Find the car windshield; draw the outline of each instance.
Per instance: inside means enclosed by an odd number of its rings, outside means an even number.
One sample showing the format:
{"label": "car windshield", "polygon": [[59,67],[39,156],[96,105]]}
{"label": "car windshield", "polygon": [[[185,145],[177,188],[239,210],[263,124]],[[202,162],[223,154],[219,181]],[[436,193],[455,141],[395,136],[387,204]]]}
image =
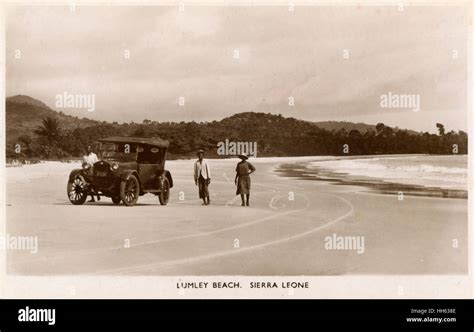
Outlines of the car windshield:
{"label": "car windshield", "polygon": [[125,162],[136,161],[136,146],[131,144],[107,143],[101,143],[100,150],[100,159],[108,161]]}

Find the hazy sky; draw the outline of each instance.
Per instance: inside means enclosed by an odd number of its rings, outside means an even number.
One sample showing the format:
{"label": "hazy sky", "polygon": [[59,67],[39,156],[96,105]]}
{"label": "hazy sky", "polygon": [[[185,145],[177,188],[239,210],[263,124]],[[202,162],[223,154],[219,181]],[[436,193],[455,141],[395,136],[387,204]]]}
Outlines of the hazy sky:
{"label": "hazy sky", "polygon": [[[271,112],[306,120],[342,120],[371,123],[383,122],[389,125],[420,130],[435,130],[435,122],[443,122],[449,130],[467,129],[467,38],[468,12],[466,8],[450,6],[410,6],[401,11],[395,6],[367,6],[295,7],[294,12],[289,11],[287,6],[186,6],[182,12],[176,7],[151,6],[141,7],[107,6],[77,6],[73,12],[68,6],[33,6],[29,7],[11,7],[7,12],[7,96],[25,94],[39,99],[55,109],[56,94],[95,94],[97,108],[93,113],[83,109],[61,109],[64,113],[101,120],[125,122],[147,119],[161,121],[218,120],[238,112],[255,111]],[[380,108],[380,96],[389,92],[393,94],[420,94],[421,110]],[[288,97],[294,97],[295,106],[288,106]],[[184,108],[179,106],[180,96],[185,98]],[[15,50],[21,50],[21,58],[15,58]],[[240,57],[235,58],[237,49]]]}

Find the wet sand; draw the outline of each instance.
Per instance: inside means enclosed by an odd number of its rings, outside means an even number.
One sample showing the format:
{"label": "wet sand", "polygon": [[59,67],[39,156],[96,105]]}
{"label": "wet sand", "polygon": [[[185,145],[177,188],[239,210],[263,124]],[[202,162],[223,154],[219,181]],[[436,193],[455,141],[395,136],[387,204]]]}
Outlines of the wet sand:
{"label": "wet sand", "polygon": [[433,186],[427,186],[399,183],[386,181],[365,176],[357,176],[341,173],[337,173],[323,167],[308,167],[308,162],[299,162],[301,163],[282,164],[277,167],[275,171],[283,176],[302,180],[323,181],[330,182],[336,185],[360,186],[376,193],[396,195],[403,192],[403,195],[448,198],[453,198],[468,199],[468,192],[464,190],[437,187]]}

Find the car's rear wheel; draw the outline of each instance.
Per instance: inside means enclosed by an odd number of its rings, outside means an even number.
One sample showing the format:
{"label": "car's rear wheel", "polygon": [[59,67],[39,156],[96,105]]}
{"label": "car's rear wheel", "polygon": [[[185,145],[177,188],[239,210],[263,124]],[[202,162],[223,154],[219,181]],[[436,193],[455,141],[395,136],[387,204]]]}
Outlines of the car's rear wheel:
{"label": "car's rear wheel", "polygon": [[114,196],[112,197],[111,198],[113,203],[117,205],[120,204],[121,200],[120,196]]}
{"label": "car's rear wheel", "polygon": [[162,180],[161,178],[161,183],[160,187],[161,191],[158,195],[159,201],[161,205],[167,205],[168,201],[169,201],[170,191],[170,185],[169,181],[165,176]]}
{"label": "car's rear wheel", "polygon": [[134,206],[137,201],[139,194],[139,183],[137,178],[133,175],[132,175],[125,180],[122,180],[120,186],[120,198],[125,205],[128,206]]}
{"label": "car's rear wheel", "polygon": [[68,197],[71,203],[75,205],[83,205],[87,198],[86,182],[83,176],[79,175],[73,179],[68,181],[67,188]]}

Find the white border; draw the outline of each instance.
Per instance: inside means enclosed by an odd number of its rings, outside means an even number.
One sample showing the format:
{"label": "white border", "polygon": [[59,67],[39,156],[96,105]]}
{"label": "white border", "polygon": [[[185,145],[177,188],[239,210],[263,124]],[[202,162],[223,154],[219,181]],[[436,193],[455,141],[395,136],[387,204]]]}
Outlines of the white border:
{"label": "white border", "polygon": [[[198,276],[168,277],[98,277],[78,276],[56,277],[19,277],[6,275],[5,255],[0,261],[0,297],[5,298],[224,298],[387,298],[391,299],[412,298],[473,298],[474,281],[472,277],[473,255],[473,246],[470,242],[468,246],[469,258],[469,275],[403,276],[384,275],[350,276],[267,277],[229,276],[202,277]],[[72,3],[79,5],[137,5],[166,6],[183,4],[197,6],[211,5],[236,6],[249,5],[288,6],[290,2],[296,6],[347,6],[352,5],[375,6],[397,5],[412,6],[424,5],[435,6],[470,6],[471,22],[469,27],[468,64],[468,90],[469,178],[469,194],[474,185],[472,180],[474,160],[471,152],[474,141],[472,133],[472,54],[472,34],[473,1],[467,1],[351,1],[287,1],[275,0],[253,1],[211,1],[130,1],[85,0],[59,1],[7,1],[0,5],[0,17],[1,73],[0,77],[1,93],[0,97],[5,99],[5,5],[68,5]],[[186,290],[182,295],[175,286],[178,280],[189,282],[239,281],[244,288],[221,290],[212,289]],[[292,294],[286,289],[249,289],[248,285],[249,281],[309,281],[310,289],[304,290],[298,289]],[[0,151],[0,186],[0,235],[4,235],[6,228],[5,203],[5,148]],[[5,103],[2,103],[0,120],[1,130],[0,138],[3,148],[5,145]],[[469,195],[468,201],[469,207],[468,234],[472,234],[472,215],[473,198]]]}

